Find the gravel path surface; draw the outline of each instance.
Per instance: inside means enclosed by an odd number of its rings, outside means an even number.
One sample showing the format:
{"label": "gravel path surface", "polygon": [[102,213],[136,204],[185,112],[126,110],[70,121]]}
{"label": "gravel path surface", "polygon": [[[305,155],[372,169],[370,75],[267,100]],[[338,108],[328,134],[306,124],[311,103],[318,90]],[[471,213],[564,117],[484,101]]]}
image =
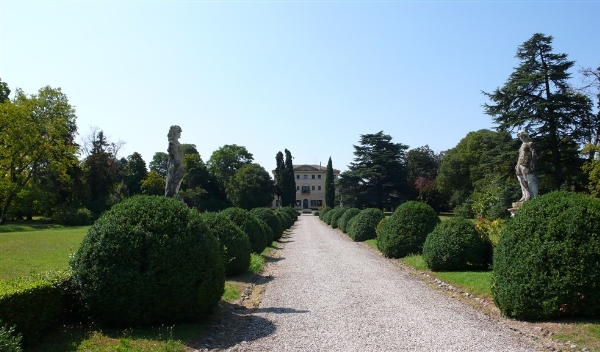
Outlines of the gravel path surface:
{"label": "gravel path surface", "polygon": [[304,215],[299,218],[289,235],[282,239],[284,246],[280,260],[273,264],[271,272],[273,279],[267,284],[259,307],[246,313],[241,319],[244,323],[237,326],[236,341],[223,345],[216,336],[214,347],[220,346],[219,350],[244,351],[530,351],[539,350],[530,339],[514,333],[509,329],[461,302],[449,298],[430,288],[422,281],[401,270],[386,259],[353,242],[345,235],[325,225],[315,216]]}

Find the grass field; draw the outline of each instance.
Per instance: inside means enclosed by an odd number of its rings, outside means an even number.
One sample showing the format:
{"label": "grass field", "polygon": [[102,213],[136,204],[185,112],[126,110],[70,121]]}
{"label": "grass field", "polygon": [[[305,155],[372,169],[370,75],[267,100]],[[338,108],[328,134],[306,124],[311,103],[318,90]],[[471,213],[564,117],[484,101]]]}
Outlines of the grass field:
{"label": "grass field", "polygon": [[[51,270],[63,269],[68,267],[69,255],[77,250],[89,227],[72,227],[68,228],[48,226],[40,228],[36,228],[29,225],[2,225],[0,229],[8,232],[0,232],[0,279],[8,279]],[[17,233],[18,227],[26,230]]]}

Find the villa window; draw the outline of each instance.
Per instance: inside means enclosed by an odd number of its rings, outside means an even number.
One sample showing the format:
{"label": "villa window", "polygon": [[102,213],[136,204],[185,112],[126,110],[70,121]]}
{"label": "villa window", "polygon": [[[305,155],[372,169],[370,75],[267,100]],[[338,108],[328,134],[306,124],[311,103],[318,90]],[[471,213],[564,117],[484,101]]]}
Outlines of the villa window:
{"label": "villa window", "polygon": [[321,179],[321,176],[323,175],[317,175],[317,178],[320,179]]}
{"label": "villa window", "polygon": [[302,178],[307,179],[308,179],[308,175],[303,175],[304,177]]}
{"label": "villa window", "polygon": [[302,188],[302,193],[310,193],[310,190],[308,185],[303,185]]}
{"label": "villa window", "polygon": [[296,179],[300,179],[300,175],[296,175]]}
{"label": "villa window", "polygon": [[312,179],[315,179],[315,175],[312,175]]}

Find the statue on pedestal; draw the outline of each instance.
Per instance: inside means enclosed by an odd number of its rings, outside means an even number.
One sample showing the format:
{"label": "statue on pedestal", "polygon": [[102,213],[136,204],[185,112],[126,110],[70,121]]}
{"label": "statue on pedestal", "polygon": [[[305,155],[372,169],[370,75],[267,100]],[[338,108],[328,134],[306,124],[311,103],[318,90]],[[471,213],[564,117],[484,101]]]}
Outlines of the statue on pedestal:
{"label": "statue on pedestal", "polygon": [[171,126],[167,136],[169,141],[168,150],[167,177],[166,175],[165,197],[172,197],[178,192],[185,173],[184,162],[184,158],[182,146],[178,141],[181,135],[182,129],[176,125]]}
{"label": "statue on pedestal", "polygon": [[513,216],[516,211],[522,204],[524,202],[538,195],[538,181],[535,172],[535,158],[536,156],[533,144],[530,140],[529,135],[524,131],[519,131],[516,136],[523,142],[519,150],[519,155],[517,163],[515,167],[517,177],[521,187],[522,195],[521,199],[513,203],[513,207],[509,210]]}

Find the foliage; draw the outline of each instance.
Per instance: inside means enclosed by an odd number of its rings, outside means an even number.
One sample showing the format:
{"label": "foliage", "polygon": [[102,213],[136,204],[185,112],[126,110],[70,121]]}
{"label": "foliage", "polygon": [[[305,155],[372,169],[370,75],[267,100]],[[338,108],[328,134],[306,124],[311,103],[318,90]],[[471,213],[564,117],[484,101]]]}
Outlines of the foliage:
{"label": "foliage", "polygon": [[409,201],[399,206],[386,222],[382,226],[377,234],[378,242],[378,248],[386,258],[397,258],[404,257],[410,254],[417,254],[422,252],[422,247],[428,234],[433,230],[440,220],[433,208],[425,203],[416,201]]}
{"label": "foliage", "polygon": [[279,202],[281,202],[281,199],[283,191],[283,180],[285,177],[285,170],[286,172],[283,153],[280,150],[276,155],[276,167],[274,171],[275,177],[275,193]]}
{"label": "foliage", "polygon": [[273,232],[273,240],[279,240],[282,235],[284,230],[279,219],[272,209],[264,207],[256,208],[251,210],[251,213],[261,220],[265,222]]}
{"label": "foliage", "polygon": [[337,210],[341,208],[333,208],[326,212],[324,216],[323,214],[322,220],[328,225],[331,225],[331,221],[333,216],[337,211]]}
{"label": "foliage", "polygon": [[275,236],[272,229],[271,228],[264,220],[257,217],[258,222],[266,239],[267,247],[270,246],[275,239]]}
{"label": "foliage", "polygon": [[325,205],[333,208],[335,205],[335,183],[331,157],[329,157],[326,170],[325,181]]}
{"label": "foliage", "polygon": [[328,206],[324,206],[319,209],[319,218],[322,220],[324,220],[324,216],[325,216],[327,212],[329,212],[332,208]]}
{"label": "foliage", "polygon": [[2,320],[0,320],[0,351],[9,352],[22,352],[21,344],[22,336],[15,332],[15,326],[7,327],[3,325]]}
{"label": "foliage", "polygon": [[470,219],[474,218],[475,215],[473,211],[473,201],[469,198],[459,205],[454,208],[454,215],[458,217],[467,218],[465,219]]}
{"label": "foliage", "polygon": [[140,194],[142,193],[142,188],[141,190],[142,183],[147,176],[148,172],[146,168],[146,164],[142,157],[139,153],[135,152],[128,156],[125,163],[124,168],[125,183],[127,187],[128,193],[130,196]]}
{"label": "foliage", "polygon": [[349,235],[354,241],[359,242],[375,238],[377,237],[375,230],[380,221],[384,218],[384,214],[381,210],[374,208],[368,208],[364,209],[352,219],[353,224],[348,233]]}
{"label": "foliage", "polygon": [[125,324],[146,325],[156,323],[172,322],[199,317],[210,312],[218,302],[223,292],[225,268],[218,240],[212,236],[197,212],[189,209],[182,202],[172,198],[155,196],[135,196],[116,205],[108,211],[91,227],[71,262],[74,279],[86,308],[101,323],[120,325]]}
{"label": "foliage", "polygon": [[0,103],[2,103],[7,100],[8,100],[11,90],[9,88],[6,82],[2,82],[0,78]]}
{"label": "foliage", "polygon": [[285,169],[284,176],[282,182],[282,199],[281,199],[283,207],[294,207],[296,198],[296,185],[294,177],[293,158],[291,152],[287,149],[285,149]]}
{"label": "foliage", "polygon": [[350,219],[357,215],[361,211],[357,208],[345,208],[347,209],[338,220],[338,226],[345,234],[347,231],[347,226]]}
{"label": "foliage", "polygon": [[449,205],[452,209],[465,203],[478,188],[486,184],[480,181],[490,177],[495,180],[501,180],[516,179],[514,168],[516,162],[519,145],[517,140],[512,138],[508,132],[501,131],[497,132],[483,129],[475,132],[470,132],[453,148],[447,151],[443,157],[437,181],[437,187],[440,193],[449,199]]}
{"label": "foliage", "polygon": [[272,242],[268,241],[268,237],[257,217],[249,211],[240,208],[230,207],[219,213],[227,217],[245,233],[249,239],[252,252],[261,254],[260,253]]}
{"label": "foliage", "polygon": [[381,132],[361,135],[359,146],[354,146],[354,161],[349,165],[349,169],[341,174],[338,184],[345,203],[351,207],[364,208],[370,207],[382,209],[392,209],[409,197],[409,189],[406,176],[407,172],[405,152],[409,147],[399,143],[391,143],[392,137]]}
{"label": "foliage", "polygon": [[293,222],[292,221],[292,225],[298,218],[298,213],[295,209],[290,206],[286,206],[281,209],[282,212],[284,212],[289,215]]}
{"label": "foliage", "polygon": [[249,268],[249,271],[253,273],[257,274],[263,271],[266,262],[264,257],[261,255],[256,253],[252,253],[251,256],[251,260]]}
{"label": "foliage", "polygon": [[336,211],[332,214],[330,224],[333,229],[334,227],[334,229],[339,227],[339,220],[343,215],[349,208],[336,208]]}
{"label": "foliage", "polygon": [[[18,88],[13,100],[5,99],[0,106],[0,223],[4,221],[14,200],[20,195],[25,196],[24,192],[33,196],[22,198],[22,203],[27,199],[27,205],[30,209],[37,198],[44,199],[42,195],[57,185],[65,185],[71,181],[68,172],[69,168],[77,162],[77,146],[73,140],[77,130],[75,122],[76,118],[74,109],[69,103],[66,95],[57,89],[46,86],[38,91],[37,95],[28,96]],[[46,198],[53,199],[59,193]]]}
{"label": "foliage", "polygon": [[64,225],[69,226],[80,226],[91,225],[95,217],[93,213],[88,209],[84,207],[76,208],[72,206],[63,206],[57,208],[53,213],[51,218],[53,222]]}
{"label": "foliage", "polygon": [[446,209],[445,198],[441,195],[437,189],[437,184],[436,179],[442,162],[443,154],[435,154],[427,144],[425,146],[408,150],[406,154],[407,174],[407,181],[409,186],[412,190],[413,195],[411,197],[425,202],[433,207],[437,211]]}
{"label": "foliage", "polygon": [[150,171],[142,182],[141,186],[141,190],[142,194],[147,195],[164,195],[165,193],[166,183],[165,179],[160,176],[156,171]]}
{"label": "foliage", "polygon": [[484,104],[486,114],[490,115],[501,130],[522,129],[528,131],[536,146],[539,167],[536,172],[541,179],[540,192],[544,189],[558,189],[565,183],[580,186],[578,179],[582,160],[578,156],[577,144],[590,140],[588,125],[592,106],[591,100],[586,96],[573,90],[568,81],[570,77],[569,71],[576,62],[567,60],[567,55],[553,53],[552,42],[554,38],[537,32],[528,40],[518,47],[516,56],[520,63],[503,86],[492,93],[484,93],[490,100],[490,104]]}
{"label": "foliage", "polygon": [[179,193],[184,202],[189,206],[194,208],[201,212],[206,211],[218,211],[231,206],[230,202],[227,201],[226,196],[220,185],[219,181],[210,173],[198,153],[190,153],[184,155],[184,165],[186,173],[182,182],[181,189]]}
{"label": "foliage", "polygon": [[47,331],[63,320],[65,315],[66,299],[70,294],[70,271],[51,271],[46,273],[2,281],[0,281],[0,310],[4,324],[11,326],[16,326],[16,333],[22,335],[24,344],[29,344],[38,340]]}
{"label": "foliage", "polygon": [[247,151],[245,147],[233,144],[231,145],[225,145],[214,151],[211,156],[207,164],[208,169],[212,175],[224,185],[228,183],[231,177],[244,165],[251,164],[254,159],[252,154]]}
{"label": "foliage", "polygon": [[289,229],[293,224],[295,222],[289,214],[285,212],[276,210],[275,212],[278,217],[279,217],[283,227],[285,228],[283,229]]}
{"label": "foliage", "polygon": [[434,271],[453,271],[465,269],[471,267],[480,268],[484,268],[491,263],[492,251],[492,246],[490,241],[479,234],[472,222],[461,218],[452,218],[437,225],[432,232],[428,234],[423,245],[423,258],[429,268]]}
{"label": "foliage", "polygon": [[599,316],[600,309],[600,200],[579,194],[562,191],[555,191],[532,199],[524,203],[513,218],[507,222],[495,251],[493,261],[492,292],[494,300],[504,315],[519,319],[545,319],[578,315],[583,316]]}
{"label": "foliage", "polygon": [[161,178],[166,179],[167,172],[168,168],[168,154],[164,152],[156,152],[153,157],[152,161],[150,161],[149,166],[150,171],[158,174]]}
{"label": "foliage", "polygon": [[487,239],[491,242],[493,246],[496,246],[499,241],[502,232],[505,226],[506,221],[502,219],[496,219],[492,221],[487,220],[483,218],[478,218],[475,224],[475,228],[482,237]]}
{"label": "foliage", "polygon": [[521,197],[521,191],[516,176],[508,180],[497,177],[490,176],[478,181],[475,191],[472,193],[470,201],[468,204],[471,208],[470,216],[465,216],[465,218],[481,217],[489,219],[506,218],[511,216],[507,209],[511,207],[513,201]]}
{"label": "foliage", "polygon": [[268,206],[272,203],[275,187],[273,182],[268,173],[264,168],[257,164],[246,164],[237,170],[226,185],[226,189],[227,197],[234,206],[246,209],[252,209],[258,207],[264,207]]}
{"label": "foliage", "polygon": [[248,269],[250,262],[251,245],[248,236],[225,215],[220,213],[206,212],[201,214],[202,219],[208,227],[211,233],[218,238],[224,255],[225,269],[226,276],[236,275],[244,272]]}

